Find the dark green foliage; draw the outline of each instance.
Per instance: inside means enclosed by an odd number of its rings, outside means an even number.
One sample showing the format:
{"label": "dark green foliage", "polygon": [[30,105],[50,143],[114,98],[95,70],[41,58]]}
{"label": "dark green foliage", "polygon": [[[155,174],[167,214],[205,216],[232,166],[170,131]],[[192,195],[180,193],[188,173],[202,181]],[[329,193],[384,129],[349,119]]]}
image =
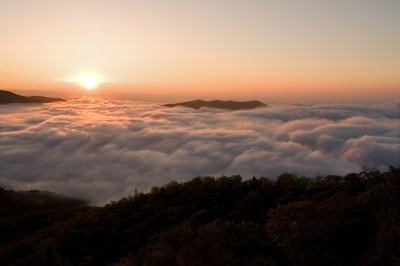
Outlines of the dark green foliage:
{"label": "dark green foliage", "polygon": [[20,213],[7,217],[0,218],[0,265],[217,265],[400,265],[400,170],[392,168],[387,172],[370,171],[347,175],[343,177],[333,176],[305,178],[286,173],[279,176],[275,182],[265,178],[242,181],[240,176],[214,178],[210,177],[198,177],[186,183],[171,182],[162,187],[154,187],[149,194],[139,193],[102,207],[70,206]]}
{"label": "dark green foliage", "polygon": [[157,240],[140,251],[138,255],[130,255],[120,261],[117,265],[221,265],[275,265],[274,250],[274,246],[267,236],[265,230],[261,225],[251,222],[247,222],[237,223],[226,221],[217,220],[198,227],[193,226],[190,221],[170,229],[160,235]]}
{"label": "dark green foliage", "polygon": [[352,198],[345,193],[338,193],[333,197],[323,202],[303,201],[296,201],[284,206],[280,205],[277,209],[271,211],[269,220],[266,227],[269,234],[276,242],[280,246],[284,248],[286,255],[286,260],[291,264],[310,265],[352,265],[356,264],[360,252],[372,248],[374,243],[373,228],[373,221],[369,216],[364,203],[357,199]]}

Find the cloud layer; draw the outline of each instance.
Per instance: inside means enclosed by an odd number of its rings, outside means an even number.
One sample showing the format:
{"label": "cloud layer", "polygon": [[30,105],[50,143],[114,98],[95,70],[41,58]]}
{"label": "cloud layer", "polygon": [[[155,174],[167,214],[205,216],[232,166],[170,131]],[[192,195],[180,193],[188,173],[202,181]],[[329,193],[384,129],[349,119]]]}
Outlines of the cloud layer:
{"label": "cloud layer", "polygon": [[293,172],[302,175],[331,174],[342,174],[368,167],[384,168],[389,165],[399,166],[400,103],[374,105],[280,105],[245,111],[226,111],[203,108],[198,111],[181,107],[171,108],[163,107],[153,103],[142,103],[115,101],[91,98],[82,98],[72,101],[39,105],[5,105],[1,107],[0,170],[0,186],[18,189],[33,189],[48,190],[88,199],[94,204],[101,204],[131,193],[136,189],[143,192],[156,185],[161,185],[171,180],[187,180],[196,176],[240,174],[244,177],[263,176],[273,177],[285,171]]}

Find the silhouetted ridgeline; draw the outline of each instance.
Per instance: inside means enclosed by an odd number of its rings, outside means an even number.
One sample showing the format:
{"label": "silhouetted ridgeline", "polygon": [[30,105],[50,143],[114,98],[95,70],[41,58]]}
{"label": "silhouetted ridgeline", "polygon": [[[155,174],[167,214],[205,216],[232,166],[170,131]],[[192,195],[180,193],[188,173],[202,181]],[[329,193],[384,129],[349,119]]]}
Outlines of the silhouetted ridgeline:
{"label": "silhouetted ridgeline", "polygon": [[201,107],[216,108],[221,109],[236,110],[240,110],[253,109],[266,106],[267,105],[259,101],[247,101],[243,102],[233,101],[223,101],[219,100],[207,101],[202,100],[198,100],[169,104],[162,105],[168,107],[172,107],[181,106],[196,109],[200,109]]}
{"label": "silhouetted ridgeline", "polygon": [[63,195],[59,195],[51,192],[43,191],[32,190],[28,191],[20,191],[6,190],[0,187],[0,217],[7,217],[34,211],[53,209],[60,208],[72,207],[81,206],[86,204],[86,202],[82,200],[69,197]]}
{"label": "silhouetted ridgeline", "polygon": [[356,174],[310,178],[297,177],[291,174],[283,174],[274,182],[265,178],[242,181],[240,176],[215,178],[209,177],[199,177],[184,183],[172,182],[162,187],[154,187],[149,194],[139,193],[102,207],[74,206],[25,213],[0,219],[0,265],[213,265],[400,265],[400,169],[391,168],[388,172],[369,171]]}
{"label": "silhouetted ridgeline", "polygon": [[0,104],[15,103],[44,103],[60,101],[65,101],[64,99],[58,98],[54,98],[39,96],[25,96],[19,95],[9,91],[1,90],[0,91]]}

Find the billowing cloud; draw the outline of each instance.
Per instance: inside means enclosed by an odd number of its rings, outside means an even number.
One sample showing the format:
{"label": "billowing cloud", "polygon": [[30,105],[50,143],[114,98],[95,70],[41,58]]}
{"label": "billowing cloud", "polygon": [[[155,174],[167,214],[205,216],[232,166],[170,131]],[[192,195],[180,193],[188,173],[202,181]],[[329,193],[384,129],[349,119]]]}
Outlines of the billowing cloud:
{"label": "billowing cloud", "polygon": [[18,189],[34,189],[47,190],[88,199],[95,204],[102,204],[132,193],[136,189],[143,192],[156,185],[161,185],[171,180],[184,181],[197,176],[241,174],[245,179],[254,176],[267,176],[272,178],[285,171],[293,172],[302,175],[331,174],[342,174],[352,171],[358,171],[364,167],[384,168],[390,165],[399,166],[400,103],[374,105],[280,105],[245,111],[227,111],[204,108],[197,110],[182,108],[166,108],[157,104],[117,101],[106,101],[101,99],[83,98],[78,100],[40,105],[15,104],[1,106],[0,173],[0,186]]}

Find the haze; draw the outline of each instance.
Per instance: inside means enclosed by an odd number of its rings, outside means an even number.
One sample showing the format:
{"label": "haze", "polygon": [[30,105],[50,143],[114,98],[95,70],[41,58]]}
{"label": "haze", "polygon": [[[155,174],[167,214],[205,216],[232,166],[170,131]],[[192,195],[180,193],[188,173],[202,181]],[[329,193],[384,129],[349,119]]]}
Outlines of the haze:
{"label": "haze", "polygon": [[152,95],[156,97],[178,98],[205,97],[311,100],[391,100],[397,97],[400,85],[400,1],[381,0],[293,1],[87,1],[35,1],[1,0],[0,5],[0,88],[23,92],[48,91],[54,94],[75,94],[81,91],[77,84],[64,82],[65,78],[89,71],[105,76],[108,80],[98,88],[99,92],[110,95]]}

